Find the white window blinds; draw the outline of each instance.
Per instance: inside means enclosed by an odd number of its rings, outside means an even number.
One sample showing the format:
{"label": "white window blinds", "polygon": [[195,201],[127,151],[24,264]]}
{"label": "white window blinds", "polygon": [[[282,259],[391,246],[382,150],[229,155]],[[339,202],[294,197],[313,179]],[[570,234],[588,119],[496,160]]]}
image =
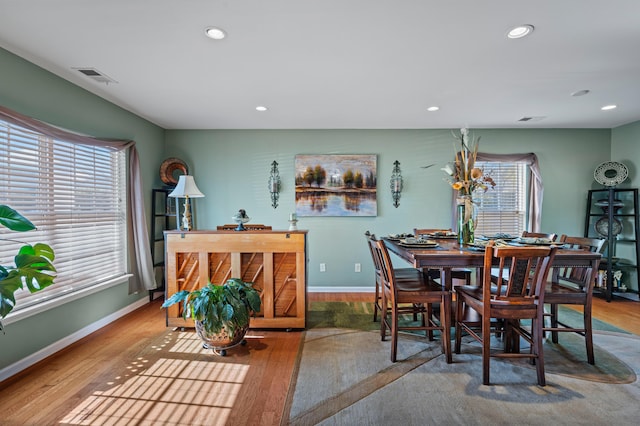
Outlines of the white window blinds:
{"label": "white window blinds", "polygon": [[8,239],[34,244],[39,241],[48,244],[54,249],[56,257],[54,264],[58,272],[55,284],[39,292],[32,294],[25,290],[16,293],[17,303],[15,311],[63,295],[122,276],[126,273],[126,196],[125,153],[114,149],[55,140],[37,133],[0,120],[0,189],[0,203],[12,207],[33,222],[38,230],[18,233],[1,228],[0,264],[13,266],[13,258],[22,244]]}
{"label": "white window blinds", "polygon": [[477,161],[476,166],[484,170],[484,174],[489,174],[496,183],[495,187],[486,191],[475,191],[473,198],[478,207],[478,220],[476,234],[481,235],[494,235],[498,233],[507,233],[515,236],[520,235],[526,228],[526,175],[527,167],[526,163],[506,162],[499,162]]}

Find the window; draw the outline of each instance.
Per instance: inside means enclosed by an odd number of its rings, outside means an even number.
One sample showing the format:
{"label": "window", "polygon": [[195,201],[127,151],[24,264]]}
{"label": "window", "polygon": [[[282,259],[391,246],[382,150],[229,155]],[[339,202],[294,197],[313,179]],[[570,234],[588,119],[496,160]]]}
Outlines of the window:
{"label": "window", "polygon": [[[35,224],[38,230],[17,234],[4,228],[0,229],[0,238],[9,238],[32,244],[38,242],[48,243],[56,253],[54,264],[58,272],[55,284],[33,295],[25,290],[16,293],[17,305],[13,312],[89,287],[99,285],[125,275],[127,266],[126,257],[126,198],[125,151],[107,147],[86,145],[57,140],[34,131],[0,120],[0,163],[4,165],[0,170],[0,204],[5,204],[17,210]],[[1,265],[11,264],[21,243],[3,241],[0,250]]]}
{"label": "window", "polygon": [[475,191],[474,200],[478,206],[478,222],[476,232],[481,235],[493,235],[497,233],[505,233],[513,235],[520,235],[527,227],[526,179],[527,165],[521,162],[478,161],[476,166],[483,169],[485,173],[490,175],[496,183],[495,187],[486,191]]}

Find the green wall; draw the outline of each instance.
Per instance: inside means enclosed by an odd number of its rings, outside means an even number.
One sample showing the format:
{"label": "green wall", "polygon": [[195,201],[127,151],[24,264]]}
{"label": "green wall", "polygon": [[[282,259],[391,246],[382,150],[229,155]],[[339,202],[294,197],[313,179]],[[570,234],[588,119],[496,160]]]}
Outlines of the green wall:
{"label": "green wall", "polygon": [[[624,187],[632,187],[636,188],[640,187],[640,121],[612,129],[612,149],[611,160],[620,162],[626,165],[629,171],[629,179],[619,186]],[[625,259],[632,259],[635,264],[635,251],[633,243],[629,242],[618,242],[616,246],[616,256]],[[634,270],[626,268],[623,272],[622,282],[628,286],[637,290],[638,277]],[[623,219],[623,227],[622,236],[626,238],[634,238],[631,232],[632,226],[629,219]],[[623,213],[629,213],[630,210],[623,211]]]}
{"label": "green wall", "polygon": [[[294,158],[296,154],[333,153],[373,153],[378,155],[378,217],[301,217],[298,228],[309,230],[309,287],[354,287],[371,288],[373,272],[370,257],[363,235],[366,230],[382,235],[410,231],[415,227],[447,227],[451,225],[450,213],[451,191],[440,168],[453,157],[453,137],[450,130],[287,130],[275,131],[215,130],[168,130],[166,134],[166,155],[179,157],[187,162],[205,198],[195,200],[197,229],[214,229],[218,225],[231,222],[231,216],[240,208],[246,209],[253,222],[273,225],[277,229],[287,228],[289,213],[294,211]],[[597,165],[610,159],[610,130],[475,130],[474,134],[481,137],[480,151],[494,153],[536,152],[539,160],[545,186],[542,226],[544,231],[582,235],[585,214],[586,195],[593,183],[593,171]],[[394,160],[400,161],[405,185],[399,208],[393,208],[388,184]],[[267,184],[271,163],[278,161],[280,174],[283,183],[279,207],[274,210],[271,206]],[[362,263],[362,273],[354,273],[354,263]],[[326,263],[326,272],[319,272],[319,263]],[[426,169],[420,167],[430,164],[436,165]]]}
{"label": "green wall", "polygon": [[633,123],[613,129],[612,132],[612,141],[611,160],[620,162],[626,165],[629,170],[629,179],[620,186],[640,187],[640,120]]}
{"label": "green wall", "polygon": [[[149,194],[158,176],[158,168],[164,157],[163,148],[164,130],[26,61],[0,48],[0,104],[21,113],[67,129],[100,137],[134,139],[140,154],[142,175],[145,185],[145,194]],[[0,335],[0,370],[37,351],[149,295],[145,294],[128,295],[128,284],[122,284],[29,318],[6,325],[4,335]],[[149,212],[150,194],[145,200]]]}

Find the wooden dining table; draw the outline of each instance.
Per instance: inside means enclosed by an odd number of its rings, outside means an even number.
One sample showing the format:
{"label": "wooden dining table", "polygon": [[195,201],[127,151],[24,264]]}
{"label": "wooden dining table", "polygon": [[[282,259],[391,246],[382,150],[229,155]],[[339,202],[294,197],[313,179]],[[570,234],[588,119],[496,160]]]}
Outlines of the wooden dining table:
{"label": "wooden dining table", "polygon": [[[431,238],[438,244],[434,247],[427,247],[405,246],[399,240],[383,238],[385,244],[390,251],[416,268],[423,269],[441,269],[441,283],[448,289],[452,289],[452,283],[451,270],[462,268],[476,268],[476,282],[481,282],[481,276],[484,263],[484,250],[471,246],[460,246],[456,239]],[[598,270],[601,254],[577,249],[565,249],[560,246],[555,256],[552,267],[590,267],[594,272]]]}

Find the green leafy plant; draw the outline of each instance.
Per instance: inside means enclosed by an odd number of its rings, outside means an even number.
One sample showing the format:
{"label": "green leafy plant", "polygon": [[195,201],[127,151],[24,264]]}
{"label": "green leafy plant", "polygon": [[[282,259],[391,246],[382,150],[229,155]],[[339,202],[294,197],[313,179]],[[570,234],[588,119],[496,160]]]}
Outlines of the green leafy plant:
{"label": "green leafy plant", "polygon": [[[15,266],[6,266],[0,265],[0,319],[6,317],[16,305],[15,295],[16,291],[25,287],[32,293],[39,291],[53,284],[56,276],[56,270],[53,264],[55,256],[54,251],[48,244],[38,243],[32,246],[25,243],[20,249],[14,259]],[[23,232],[34,230],[35,226],[26,218],[13,209],[5,205],[0,205],[0,225],[17,232]],[[0,238],[4,241],[17,241],[12,239]],[[4,329],[0,320],[0,330]]]}
{"label": "green leafy plant", "polygon": [[218,334],[224,328],[229,335],[234,335],[236,330],[245,326],[249,323],[250,315],[260,311],[261,303],[259,292],[252,287],[252,283],[248,283],[236,278],[232,278],[222,285],[216,285],[209,283],[204,287],[194,291],[183,290],[174,294],[162,304],[163,308],[179,303],[184,303],[183,310],[183,318],[191,318],[202,323],[207,333]]}

